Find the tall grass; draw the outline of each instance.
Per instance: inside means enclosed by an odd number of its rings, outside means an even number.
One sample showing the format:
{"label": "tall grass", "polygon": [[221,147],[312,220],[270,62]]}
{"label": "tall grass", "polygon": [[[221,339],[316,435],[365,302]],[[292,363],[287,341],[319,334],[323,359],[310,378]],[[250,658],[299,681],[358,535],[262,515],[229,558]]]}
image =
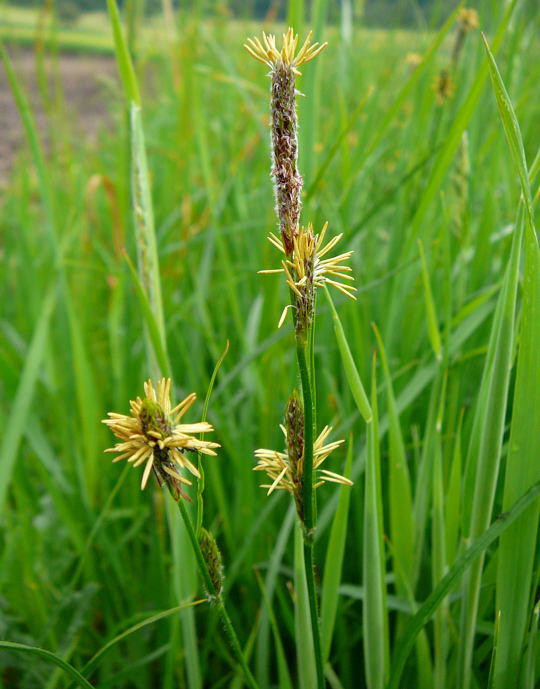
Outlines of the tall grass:
{"label": "tall grass", "polygon": [[[274,227],[268,171],[267,92],[259,70],[240,48],[255,26],[222,17],[181,16],[162,48],[147,58],[141,39],[134,77],[124,74],[124,84],[151,83],[128,121],[121,85],[110,96],[111,121],[96,144],[74,137],[60,98],[47,123],[54,132],[61,121],[68,147],[38,128],[9,46],[3,58],[27,137],[8,179],[2,182],[0,401],[4,431],[0,446],[1,565],[0,666],[5,687],[165,687],[242,687],[244,679],[215,612],[203,603],[187,535],[159,489],[140,494],[138,478],[110,463],[100,451],[111,443],[99,421],[108,409],[125,410],[153,369],[172,374],[178,397],[195,389],[203,400],[227,341],[230,347],[215,377],[208,414],[222,448],[218,457],[205,462],[204,521],[221,546],[226,574],[223,594],[245,658],[261,687],[309,685],[315,675],[307,643],[297,663],[296,644],[309,631],[295,611],[306,598],[301,541],[283,495],[265,497],[252,470],[254,447],[278,447],[284,402],[297,381],[291,327],[275,328],[287,296],[285,286],[255,274],[274,260],[265,235]],[[352,437],[332,466],[355,481],[354,487],[319,492],[314,551],[326,682],[333,687],[483,687],[533,689],[539,682],[537,591],[540,573],[537,553],[540,403],[539,321],[540,273],[535,216],[538,197],[538,9],[525,3],[475,3],[490,52],[476,31],[467,35],[453,78],[456,93],[438,106],[432,83],[450,62],[456,33],[455,14],[438,27],[404,31],[366,29],[355,16],[353,32],[327,24],[328,3],[290,3],[289,15],[330,45],[302,82],[300,165],[305,178],[304,213],[319,228],[325,219],[354,253],[352,263],[359,291],[357,303],[319,298],[315,352],[317,417],[332,422],[337,437]],[[130,134],[144,137],[148,171],[137,207],[154,226],[161,295],[156,298],[137,275],[137,213],[133,215],[132,173],[145,167],[130,154]],[[425,57],[413,71],[404,57],[412,51]]]}

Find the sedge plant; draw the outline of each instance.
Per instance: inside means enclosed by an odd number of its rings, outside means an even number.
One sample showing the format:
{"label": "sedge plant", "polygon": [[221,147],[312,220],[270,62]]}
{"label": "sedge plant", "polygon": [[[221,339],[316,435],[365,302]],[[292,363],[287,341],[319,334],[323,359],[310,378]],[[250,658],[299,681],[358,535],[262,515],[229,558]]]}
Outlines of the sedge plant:
{"label": "sedge plant", "polygon": [[[305,189],[292,148],[280,161],[292,161],[280,201],[287,240],[294,231],[304,237],[285,254],[280,222],[273,247],[253,240],[266,205],[265,127],[256,115],[260,87],[243,79],[246,60],[235,62],[246,25],[204,14],[204,24],[184,14],[169,52],[148,40],[150,26],[138,26],[138,74],[149,64],[155,89],[143,106],[114,22],[127,106],[101,141],[58,148],[40,145],[48,125],[36,122],[11,45],[2,56],[28,141],[9,177],[2,177],[0,405],[5,421],[0,453],[1,552],[0,683],[12,687],[213,687],[249,684],[212,590],[219,591],[248,665],[256,667],[259,687],[317,687],[314,653],[302,655],[311,630],[304,548],[306,454],[319,504],[311,515],[320,581],[320,619],[325,679],[334,687],[442,689],[535,689],[539,681],[538,539],[540,426],[540,267],[537,220],[540,162],[535,111],[536,7],[529,3],[477,2],[488,44],[461,22],[459,4],[437,31],[390,31],[353,24],[351,43],[336,40],[340,27],[327,27],[338,60],[299,65],[307,100],[299,121],[308,146],[300,157]],[[347,310],[317,302],[317,405],[322,423],[311,430],[302,384],[279,375],[303,346],[314,408],[313,325],[297,337],[294,315],[310,312],[310,235],[323,232],[318,217],[301,218],[300,201],[331,221],[316,254],[324,250],[329,231],[347,232],[359,297]],[[146,444],[135,472],[104,461],[107,428],[98,422],[109,408],[134,421],[128,404],[140,391]],[[192,406],[181,419],[165,417],[164,384],[175,401],[205,389],[227,338],[233,353],[218,377],[208,405]],[[357,375],[367,378],[370,321],[376,323],[378,373],[369,403]],[[444,67],[452,78],[455,95],[437,106],[431,84]],[[272,444],[274,400],[285,407],[283,444]],[[220,443],[217,459],[188,447],[194,441]],[[350,432],[346,470],[331,466]],[[289,299],[281,305],[279,289],[257,294],[263,284],[275,287],[284,276]],[[329,490],[333,468],[356,481]],[[274,329],[284,305],[295,332]],[[322,36],[324,3],[315,3],[313,21]],[[280,142],[298,146],[285,117]],[[252,562],[265,574],[262,597],[252,574]],[[198,563],[207,595],[195,601]],[[217,431],[174,428],[208,421]],[[124,436],[116,439],[135,454],[142,445]],[[123,246],[142,265],[126,269]],[[303,664],[289,668],[294,641]],[[260,446],[254,474],[248,469],[251,450]],[[263,279],[255,274],[260,267],[283,272]],[[326,271],[322,276],[344,285],[354,282]],[[295,525],[295,553],[287,553],[291,525]],[[159,404],[141,389],[149,378]],[[369,421],[365,437],[356,431],[359,418]],[[263,483],[273,499],[264,500],[256,483]],[[330,412],[335,435],[323,429]],[[167,484],[156,490],[155,473]],[[325,298],[335,285],[324,281]],[[146,490],[138,490],[147,468]]]}
{"label": "sedge plant", "polygon": [[314,537],[316,526],[316,507],[315,490],[325,482],[353,485],[349,479],[330,470],[320,468],[323,462],[343,441],[325,443],[332,430],[328,425],[317,436],[315,393],[314,339],[317,289],[331,284],[352,300],[356,289],[352,284],[351,268],[345,263],[353,253],[349,251],[334,256],[328,255],[342,238],[341,233],[325,242],[328,222],[317,233],[312,223],[301,225],[301,196],[303,181],[298,164],[298,122],[296,104],[296,77],[302,75],[298,68],[317,57],[328,44],[311,43],[311,31],[298,51],[298,36],[290,27],[282,38],[282,45],[278,47],[275,36],[263,33],[262,40],[250,37],[244,46],[252,57],[270,68],[271,90],[270,106],[271,117],[272,168],[279,233],[270,232],[268,239],[279,253],[280,267],[259,272],[284,274],[291,301],[283,310],[277,327],[282,326],[289,310],[293,320],[297,364],[301,387],[301,398],[294,389],[286,406],[285,421],[281,428],[285,437],[285,452],[258,448],[256,469],[268,473],[271,483],[262,485],[270,494],[275,490],[285,490],[292,495],[303,537],[303,552],[318,689],[325,687],[323,654],[315,580]]}

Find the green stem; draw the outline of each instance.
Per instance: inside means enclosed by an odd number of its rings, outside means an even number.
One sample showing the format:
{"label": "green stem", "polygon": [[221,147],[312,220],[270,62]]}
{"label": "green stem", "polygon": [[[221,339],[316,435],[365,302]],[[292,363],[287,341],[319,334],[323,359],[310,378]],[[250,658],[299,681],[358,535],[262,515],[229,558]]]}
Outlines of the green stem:
{"label": "green stem", "polygon": [[297,340],[297,356],[298,364],[301,380],[304,411],[304,434],[303,483],[304,521],[306,540],[312,540],[314,524],[313,511],[313,445],[314,441],[313,432],[313,401],[310,378],[306,353],[307,345]]}
{"label": "green stem", "polygon": [[314,442],[313,423],[313,399],[306,353],[307,345],[297,339],[297,357],[302,386],[304,410],[304,436],[303,483],[304,523],[304,554],[307,585],[317,674],[318,689],[324,689],[325,685],[323,663],[314,575],[313,542],[314,520],[313,475],[313,446]]}
{"label": "green stem", "polygon": [[311,617],[311,622],[315,656],[317,675],[318,689],[324,689],[325,685],[324,674],[324,664],[323,660],[318,617],[318,609],[315,585],[314,572],[313,539],[304,539],[304,555],[308,595]]}
{"label": "green stem", "polygon": [[227,612],[221,592],[217,591],[212,581],[206,562],[204,558],[197,538],[195,532],[192,521],[182,498],[178,499],[177,503],[188,534],[201,576],[204,582],[205,587],[209,594],[213,596],[215,606],[219,614],[233,651],[244,673],[248,686],[252,689],[259,689],[258,685],[253,676],[248,666],[246,661],[231,620]]}

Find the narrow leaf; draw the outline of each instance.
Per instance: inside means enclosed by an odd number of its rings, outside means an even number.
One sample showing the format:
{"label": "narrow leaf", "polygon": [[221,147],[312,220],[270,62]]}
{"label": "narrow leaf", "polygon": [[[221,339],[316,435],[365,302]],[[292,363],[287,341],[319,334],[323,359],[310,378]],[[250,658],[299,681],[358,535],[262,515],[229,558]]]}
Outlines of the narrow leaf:
{"label": "narrow leaf", "polygon": [[[339,489],[339,497],[338,504],[331,529],[325,563],[321,597],[321,632],[323,651],[323,659],[328,661],[338,604],[339,592],[344,554],[351,490],[349,486],[341,485]],[[344,473],[344,477],[349,477],[351,469],[353,450],[352,438],[349,443]]]}
{"label": "narrow leaf", "polygon": [[388,677],[389,657],[388,622],[387,617],[383,517],[380,469],[379,430],[377,404],[376,361],[374,356],[372,372],[371,408],[373,412],[373,419],[368,428],[367,453],[365,475],[365,491],[363,537],[364,541],[363,556],[363,577],[366,594],[364,605],[363,639],[366,682],[369,689],[382,689]]}
{"label": "narrow leaf", "polygon": [[359,411],[366,423],[370,423],[372,419],[372,411],[366,393],[356,366],[346,337],[340,320],[329,292],[325,287],[325,292],[332,314],[335,335],[341,357],[342,362],[350,389]]}
{"label": "narrow leaf", "polygon": [[[533,429],[540,429],[540,352],[538,345],[540,334],[540,251],[535,230],[532,198],[521,133],[513,107],[484,35],[484,44],[500,117],[519,179],[525,208],[525,264],[523,284],[523,300],[517,369],[503,502],[504,508],[513,503],[518,496],[540,479],[540,434]],[[539,507],[536,503],[525,513],[501,539],[498,557],[497,586],[497,608],[499,623],[499,632],[493,671],[493,689],[509,689],[520,686],[520,672],[531,593],[532,574],[538,528]]]}
{"label": "narrow leaf", "polygon": [[317,679],[313,638],[304,557],[304,542],[300,525],[297,520],[295,526],[294,552],[295,613],[295,633],[298,673],[300,689],[312,689],[317,686]]}
{"label": "narrow leaf", "polygon": [[429,274],[422,242],[418,239],[418,243],[421,260],[421,269],[422,281],[424,289],[424,297],[426,309],[428,333],[430,342],[436,358],[440,362],[442,358],[442,347],[441,340],[433,295],[430,282]]}
{"label": "narrow leaf", "polygon": [[409,622],[404,633],[399,642],[393,660],[391,676],[386,689],[397,689],[405,663],[416,638],[424,626],[431,618],[441,602],[448,594],[456,581],[477,558],[533,504],[537,501],[540,494],[540,482],[537,483],[513,505],[511,509],[499,516],[486,532],[476,539],[461,555]]}
{"label": "narrow leaf", "polygon": [[32,655],[36,656],[61,668],[76,682],[78,686],[83,687],[83,689],[93,689],[92,685],[71,665],[65,661],[59,656],[47,650],[23,644],[6,641],[0,641],[0,649]]}
{"label": "narrow leaf", "polygon": [[126,99],[140,105],[140,94],[134,69],[122,27],[120,17],[116,0],[107,0],[109,15],[111,19],[115,48],[117,62]]}

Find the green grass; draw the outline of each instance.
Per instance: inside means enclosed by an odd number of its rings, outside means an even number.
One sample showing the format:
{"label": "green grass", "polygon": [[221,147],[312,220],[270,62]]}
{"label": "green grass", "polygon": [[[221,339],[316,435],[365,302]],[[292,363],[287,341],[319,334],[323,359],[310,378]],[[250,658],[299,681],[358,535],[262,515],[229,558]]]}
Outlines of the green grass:
{"label": "green grass", "polygon": [[[0,215],[0,414],[4,427],[0,447],[0,683],[10,689],[91,686],[129,689],[246,686],[215,609],[205,604],[187,536],[166,495],[155,487],[140,493],[140,474],[114,464],[101,452],[113,440],[100,422],[108,410],[126,411],[147,377],[170,366],[177,399],[195,390],[199,400],[189,419],[200,419],[208,386],[213,383],[207,415],[222,446],[218,458],[204,458],[204,515],[195,489],[191,517],[214,533],[225,560],[225,602],[245,656],[261,688],[313,685],[315,672],[302,544],[285,494],[266,496],[253,469],[255,447],[280,447],[283,411],[292,387],[298,386],[292,327],[276,328],[287,294],[281,277],[256,274],[275,265],[274,251],[264,236],[275,227],[268,151],[268,79],[241,48],[244,37],[267,27],[220,17],[187,17],[163,34],[159,16],[141,30],[135,76],[124,61],[125,94],[109,92],[113,124],[95,143],[75,137],[61,97],[39,131],[16,69],[4,57],[27,139],[4,186]],[[538,204],[539,14],[533,5],[485,0],[475,3],[494,59],[477,32],[468,35],[455,75],[455,94],[444,106],[437,105],[432,82],[450,58],[456,23],[397,32],[364,28],[356,18],[350,44],[325,22],[325,2],[316,2],[317,39],[329,40],[329,48],[304,70],[300,116],[300,170],[305,176],[304,219],[343,235],[342,250],[352,249],[358,301],[319,295],[315,350],[317,426],[334,425],[333,438],[348,439],[326,466],[355,480],[352,489],[327,484],[318,489],[318,524],[314,547],[326,679],[334,687],[475,689],[534,689],[540,680],[538,609],[533,613],[540,572],[537,544],[540,416],[538,342],[540,274],[535,216]],[[50,29],[53,45],[112,50],[113,40],[106,17],[91,14],[74,29]],[[2,7],[1,39],[33,40],[32,13]],[[147,284],[136,275],[141,232],[155,237],[158,266]],[[404,61],[409,51],[427,55],[414,73]],[[304,2],[290,2],[290,16],[304,17]],[[133,213],[130,187],[135,176],[138,213]],[[212,374],[228,343],[229,347],[215,379]]]}
{"label": "green grass", "polygon": [[[3,1],[0,5],[0,39],[7,42],[21,45],[32,46],[38,41],[42,42],[47,49],[77,53],[114,55],[114,43],[110,24],[106,12],[100,11],[82,13],[76,21],[71,23],[64,23],[46,9],[47,5],[45,2],[41,11],[35,8],[20,7],[7,4]],[[151,55],[167,37],[167,29],[162,15],[158,13],[144,22],[138,29],[141,50]]]}
{"label": "green grass", "polygon": [[37,9],[14,6],[3,3],[0,7],[0,38],[4,41],[25,45],[33,45],[37,40],[41,40],[49,48],[85,53],[113,54],[113,44],[112,37],[106,14],[102,12],[84,13],[75,24],[67,25],[58,22],[55,17],[43,9],[40,13]]}

